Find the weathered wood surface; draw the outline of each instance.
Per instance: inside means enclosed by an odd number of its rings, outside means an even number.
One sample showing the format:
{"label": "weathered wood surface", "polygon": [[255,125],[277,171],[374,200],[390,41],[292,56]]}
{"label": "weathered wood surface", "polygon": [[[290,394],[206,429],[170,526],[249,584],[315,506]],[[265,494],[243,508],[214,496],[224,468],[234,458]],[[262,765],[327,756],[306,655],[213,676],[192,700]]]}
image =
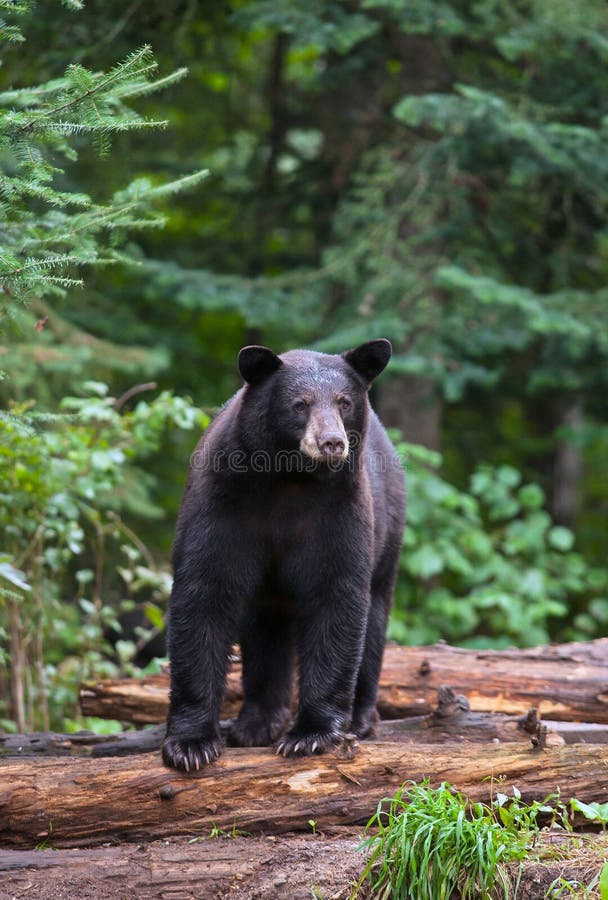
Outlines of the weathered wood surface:
{"label": "weathered wood surface", "polygon": [[356,849],[359,842],[360,828],[336,836],[294,835],[287,837],[219,837],[190,844],[183,840],[80,850],[0,851],[0,897],[48,900],[52,898],[105,898],[123,898],[180,900],[220,898],[224,900],[251,898],[310,900],[314,886],[318,896],[345,900],[350,895],[349,884],[358,880],[366,857]]}
{"label": "weathered wood surface", "polygon": [[300,759],[279,758],[266,749],[228,749],[216,763],[193,776],[165,769],[155,754],[97,760],[76,758],[9,760],[0,761],[0,846],[34,846],[51,836],[53,846],[86,846],[110,840],[142,840],[181,834],[200,835],[216,825],[229,831],[234,826],[249,832],[277,833],[309,829],[308,820],[315,819],[319,828],[364,823],[383,796],[392,795],[405,780],[430,778],[433,784],[446,780],[474,799],[488,799],[500,779],[503,791],[515,784],[522,792],[524,800],[539,799],[560,788],[562,800],[608,802],[608,746],[579,744],[537,751],[518,744],[481,745],[448,743],[444,745],[376,741],[362,744],[353,758],[330,755]]}
{"label": "weathered wood surface", "polygon": [[[382,717],[391,719],[430,713],[435,705],[439,686],[447,685],[468,697],[472,710],[522,715],[531,707],[537,707],[541,717],[563,721],[608,723],[608,637],[594,641],[542,647],[524,650],[478,651],[456,648],[443,644],[420,648],[392,646],[386,648],[379,690],[379,710]],[[90,682],[82,686],[80,697],[83,714],[141,724],[162,722],[166,716],[168,701],[168,674],[160,674],[137,679]],[[237,713],[242,699],[240,675],[240,665],[236,663],[229,674],[222,718],[233,718]]]}
{"label": "weathered wood surface", "polygon": [[10,734],[0,735],[0,759],[10,757],[55,756],[88,756],[92,757],[109,756],[124,756],[129,754],[151,752],[159,749],[165,733],[165,723],[148,728],[109,734],[98,734],[87,730],[71,733],[40,732],[24,734]]}

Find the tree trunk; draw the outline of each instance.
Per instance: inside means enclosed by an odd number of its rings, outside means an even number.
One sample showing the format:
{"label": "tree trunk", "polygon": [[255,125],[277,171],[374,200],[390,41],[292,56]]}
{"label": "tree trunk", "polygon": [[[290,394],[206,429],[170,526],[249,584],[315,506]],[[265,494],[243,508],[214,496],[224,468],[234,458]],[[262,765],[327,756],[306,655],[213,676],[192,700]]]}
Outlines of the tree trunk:
{"label": "tree trunk", "polygon": [[[467,696],[472,710],[479,712],[500,712],[513,715],[525,715],[531,707],[537,707],[540,716],[562,721],[608,723],[608,638],[593,641],[535,648],[527,650],[479,651],[456,648],[443,644],[419,648],[388,645],[385,651],[378,702],[381,717],[392,719],[431,713],[436,706],[438,689],[445,684]],[[168,676],[164,674],[135,679],[122,679],[86,683],[81,689],[80,702],[84,714],[140,724],[161,722],[165,719],[168,706]],[[238,712],[242,698],[239,667],[237,663],[229,674],[222,714],[222,718],[233,718]]]}
{"label": "tree trunk", "polygon": [[570,436],[566,435],[558,435],[554,451],[552,481],[551,510],[553,518],[557,523],[571,528],[575,526],[580,503],[580,493],[583,474],[583,456],[581,448],[572,440],[572,436],[581,431],[584,425],[584,410],[580,398],[570,398],[568,403],[560,403],[556,411],[555,420],[555,429],[563,428],[570,432]]}
{"label": "tree trunk", "polygon": [[183,834],[199,836],[216,827],[230,832],[234,828],[252,833],[308,830],[313,819],[319,828],[366,823],[381,797],[391,796],[405,780],[429,778],[434,785],[445,780],[474,800],[489,800],[498,788],[507,794],[514,785],[521,790],[524,802],[540,800],[559,789],[564,804],[573,796],[584,802],[608,802],[608,747],[582,744],[542,750],[516,745],[418,744],[388,741],[343,745],[333,755],[285,759],[266,749],[231,749],[201,773],[187,775],[163,768],[157,755],[139,755],[122,759],[34,759],[0,762],[0,845],[31,847],[47,840],[54,846],[86,846],[110,840],[140,840]]}
{"label": "tree trunk", "polygon": [[398,429],[404,440],[410,443],[419,444],[439,452],[441,444],[441,417],[442,409],[441,400],[435,383],[428,379],[412,376],[401,376],[387,379],[382,385],[379,395],[379,414],[385,426]]}

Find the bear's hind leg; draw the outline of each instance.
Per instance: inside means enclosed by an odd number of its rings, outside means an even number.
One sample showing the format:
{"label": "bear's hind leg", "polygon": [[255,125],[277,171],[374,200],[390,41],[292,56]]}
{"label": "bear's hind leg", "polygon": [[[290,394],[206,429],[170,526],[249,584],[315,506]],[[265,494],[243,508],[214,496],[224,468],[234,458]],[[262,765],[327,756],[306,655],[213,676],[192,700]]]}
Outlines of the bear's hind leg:
{"label": "bear's hind leg", "polygon": [[386,636],[387,625],[395,582],[400,549],[400,545],[395,539],[394,546],[388,548],[374,574],[372,582],[371,601],[366,630],[364,649],[358,674],[351,726],[351,731],[361,738],[373,736],[379,718],[376,706],[378,685],[381,669]]}
{"label": "bear's hind leg", "polygon": [[377,690],[383,655],[388,612],[382,605],[372,605],[368,619],[364,651],[358,675],[351,725],[351,731],[360,738],[370,737],[374,735],[377,723],[379,719],[376,706],[377,702]]}
{"label": "bear's hind leg", "polygon": [[292,621],[272,610],[251,610],[245,614],[241,638],[241,649],[243,664],[243,680],[244,702],[239,715],[231,727],[230,742],[241,746],[266,746],[274,743],[287,728],[291,719],[291,706],[294,652]]}

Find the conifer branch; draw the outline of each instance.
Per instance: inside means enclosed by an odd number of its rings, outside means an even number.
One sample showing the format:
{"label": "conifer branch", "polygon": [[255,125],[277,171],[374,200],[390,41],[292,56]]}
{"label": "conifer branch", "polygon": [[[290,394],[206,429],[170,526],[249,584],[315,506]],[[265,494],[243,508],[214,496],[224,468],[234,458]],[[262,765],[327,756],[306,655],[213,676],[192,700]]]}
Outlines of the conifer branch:
{"label": "conifer branch", "polygon": [[[151,57],[151,47],[145,44],[142,48],[129,56],[124,63],[118,65],[104,78],[95,85],[88,87],[84,86],[81,94],[66,101],[59,105],[40,112],[40,118],[48,118],[80,104],[88,98],[105,91],[118,79],[126,79],[129,73],[142,59]],[[139,68],[137,75],[144,75],[148,72],[154,71],[157,67],[157,63],[153,61]],[[31,118],[28,122],[19,127],[19,131],[29,131],[36,127],[39,118]],[[75,77],[79,77],[81,67],[75,65],[68,67],[68,72]]]}
{"label": "conifer branch", "polygon": [[[115,133],[165,127],[168,121],[142,118],[126,101],[161,89],[185,77],[184,68],[152,81],[151,75],[158,67],[147,44],[105,73],[93,72],[78,63],[68,66],[64,76],[30,88],[14,89],[0,94],[0,142],[7,165],[0,164],[0,206],[7,226],[0,226],[0,242],[4,247],[0,261],[0,287],[5,299],[1,311],[5,315],[20,302],[33,297],[58,296],[83,282],[65,271],[68,267],[132,262],[119,248],[120,237],[129,230],[163,227],[166,217],[152,212],[152,202],[197,185],[209,173],[197,172],[159,186],[139,178],[104,205],[94,204],[87,194],[57,190],[54,179],[64,171],[50,161],[59,152],[70,161],[78,158],[70,139],[81,134],[96,139],[102,153],[109,149],[109,137]],[[106,251],[100,252],[104,234],[117,234]],[[0,0],[0,9],[17,7]]]}
{"label": "conifer branch", "polygon": [[133,85],[124,89],[119,88],[116,95],[123,98],[144,96],[170,86],[183,79],[188,73],[188,69],[183,67],[170,74],[154,81],[150,82],[143,81],[137,82]]}
{"label": "conifer branch", "polygon": [[[13,278],[22,275],[27,272],[47,268],[51,268],[58,265],[68,265],[72,263],[78,263],[79,259],[77,256],[63,255],[64,256],[50,257],[40,259],[34,258],[28,258],[26,262],[20,266],[14,267],[3,272],[0,271],[0,278],[7,279]],[[6,258],[0,256],[0,262],[7,264]]]}

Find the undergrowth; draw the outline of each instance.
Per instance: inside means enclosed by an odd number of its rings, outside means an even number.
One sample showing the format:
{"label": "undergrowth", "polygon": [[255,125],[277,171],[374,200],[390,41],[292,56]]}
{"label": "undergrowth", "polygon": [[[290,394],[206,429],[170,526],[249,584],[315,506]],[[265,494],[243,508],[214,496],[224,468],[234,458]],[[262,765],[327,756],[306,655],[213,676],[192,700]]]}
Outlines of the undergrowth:
{"label": "undergrowth", "polygon": [[405,898],[412,900],[448,900],[453,897],[482,900],[496,896],[513,897],[505,865],[509,862],[526,859],[540,829],[538,818],[541,813],[566,823],[566,812],[557,795],[551,795],[542,802],[522,803],[520,793],[515,787],[513,797],[498,792],[491,804],[473,803],[445,782],[435,789],[425,780],[420,784],[406,781],[394,797],[381,800],[366,829],[373,832],[360,846],[371,852],[367,864],[351,898],[359,897],[364,886],[378,900]]}

